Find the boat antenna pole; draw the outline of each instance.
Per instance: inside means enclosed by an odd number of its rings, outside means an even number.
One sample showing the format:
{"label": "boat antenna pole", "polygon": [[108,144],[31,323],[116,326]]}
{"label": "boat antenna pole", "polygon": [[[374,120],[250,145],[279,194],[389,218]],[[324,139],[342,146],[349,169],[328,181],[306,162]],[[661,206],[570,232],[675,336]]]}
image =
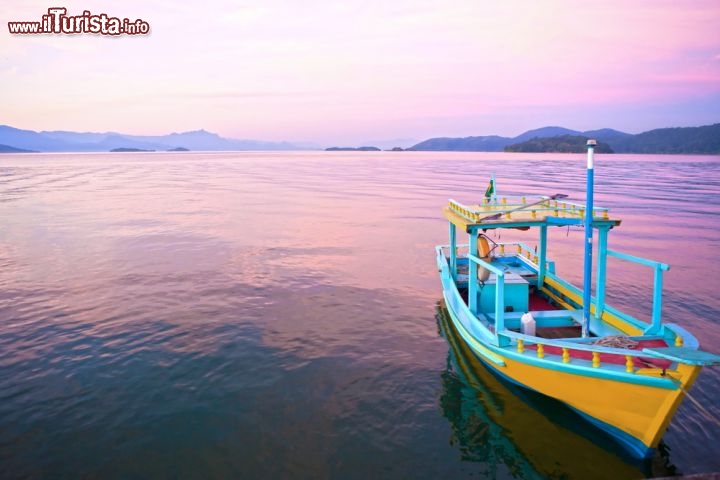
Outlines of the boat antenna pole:
{"label": "boat antenna pole", "polygon": [[597,143],[595,139],[587,139],[587,180],[586,189],[585,228],[584,267],[583,296],[583,312],[582,337],[588,337],[588,328],[590,323],[591,307],[592,260],[592,243],[593,229],[592,225],[593,215],[594,161],[594,148]]}

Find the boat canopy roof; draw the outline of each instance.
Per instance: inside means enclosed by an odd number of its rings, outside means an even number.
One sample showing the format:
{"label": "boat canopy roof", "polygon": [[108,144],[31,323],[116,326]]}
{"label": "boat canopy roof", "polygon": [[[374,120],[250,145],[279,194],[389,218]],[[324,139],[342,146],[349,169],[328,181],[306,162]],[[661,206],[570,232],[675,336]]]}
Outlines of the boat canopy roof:
{"label": "boat canopy roof", "polygon": [[[506,197],[499,197],[491,200],[485,199],[479,204],[465,205],[451,199],[443,210],[445,217],[453,224],[469,233],[479,230],[502,228],[516,228],[525,229],[533,227],[554,226],[583,225],[586,209],[586,205],[565,201],[562,195],[556,195],[549,197],[532,197],[528,196]],[[621,224],[621,219],[611,219],[607,208],[599,207],[593,207],[593,227],[610,229]]]}

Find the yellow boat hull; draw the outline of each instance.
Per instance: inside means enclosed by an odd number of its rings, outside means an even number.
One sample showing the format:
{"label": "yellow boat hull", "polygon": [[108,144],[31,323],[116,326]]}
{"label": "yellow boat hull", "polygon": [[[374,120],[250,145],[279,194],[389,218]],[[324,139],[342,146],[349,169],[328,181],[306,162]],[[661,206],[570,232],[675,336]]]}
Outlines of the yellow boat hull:
{"label": "yellow boat hull", "polygon": [[577,369],[573,372],[572,363],[567,365],[533,361],[534,356],[519,354],[503,348],[483,343],[473,336],[455,316],[453,310],[449,309],[455,327],[473,353],[497,374],[517,384],[561,401],[577,411],[597,426],[614,437],[636,456],[642,458],[650,457],[657,447],[685,394],[700,373],[702,366],[678,363],[676,369],[664,371],[657,368],[636,369],[630,374],[618,373],[615,377],[594,375],[585,370]]}

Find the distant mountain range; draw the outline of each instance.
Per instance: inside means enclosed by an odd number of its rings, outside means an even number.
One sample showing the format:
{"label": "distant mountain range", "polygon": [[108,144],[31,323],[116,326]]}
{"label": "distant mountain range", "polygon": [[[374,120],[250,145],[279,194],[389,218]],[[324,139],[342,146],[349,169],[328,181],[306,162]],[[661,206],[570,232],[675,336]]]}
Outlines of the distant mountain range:
{"label": "distant mountain range", "polygon": [[611,129],[592,130],[582,132],[554,126],[531,130],[515,137],[487,136],[478,136],[459,138],[432,138],[419,143],[407,150],[432,151],[502,151],[506,149],[510,151],[555,151],[543,149],[551,149],[560,142],[526,142],[535,139],[571,136],[597,139],[607,145],[616,153],[720,154],[720,124],[697,127],[669,128],[656,129],[635,135]]}
{"label": "distant mountain range", "polygon": [[[582,139],[556,138],[563,136],[594,138],[616,153],[720,154],[720,123],[713,125],[694,127],[656,129],[635,135],[611,129],[592,130],[583,132],[555,126],[545,127],[528,131],[515,137],[504,137],[495,135],[458,138],[432,138],[411,146],[406,150],[429,151],[531,151],[557,151],[569,143],[581,143]],[[105,152],[113,150],[144,150],[165,151],[170,150],[215,151],[280,150],[320,150],[321,146],[311,143],[271,142],[255,140],[242,140],[225,138],[213,133],[201,130],[157,136],[139,136],[110,132],[102,133],[58,131],[35,131],[18,129],[10,126],[0,125],[0,152],[21,152],[26,151],[49,152]],[[550,141],[531,141],[535,139],[554,139]],[[390,140],[395,143],[401,140]]]}
{"label": "distant mountain range", "polygon": [[0,144],[9,150],[11,148],[44,152],[105,152],[119,149],[152,150],[158,151],[184,149],[196,151],[276,150],[317,150],[320,146],[309,143],[271,142],[253,140],[242,140],[223,138],[216,134],[202,130],[158,136],[138,136],[112,132],[100,133],[83,133],[64,131],[40,131],[23,130],[0,124]]}

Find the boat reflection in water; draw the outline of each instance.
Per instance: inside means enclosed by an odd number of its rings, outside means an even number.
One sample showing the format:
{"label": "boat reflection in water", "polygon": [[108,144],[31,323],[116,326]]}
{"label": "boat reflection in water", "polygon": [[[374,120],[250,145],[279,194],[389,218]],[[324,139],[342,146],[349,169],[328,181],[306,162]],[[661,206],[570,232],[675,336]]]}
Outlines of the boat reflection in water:
{"label": "boat reflection in water", "polygon": [[624,479],[675,475],[677,470],[669,462],[666,446],[662,444],[653,458],[645,460],[631,458],[605,434],[592,426],[576,413],[556,400],[514,385],[493,375],[466,346],[453,326],[444,302],[439,301],[437,307],[436,317],[441,335],[449,342],[448,365],[442,375],[444,391],[440,401],[443,413],[451,423],[454,433],[452,442],[458,444],[464,461],[485,463],[487,471],[482,472],[490,478],[505,477],[529,479],[541,478]]}

